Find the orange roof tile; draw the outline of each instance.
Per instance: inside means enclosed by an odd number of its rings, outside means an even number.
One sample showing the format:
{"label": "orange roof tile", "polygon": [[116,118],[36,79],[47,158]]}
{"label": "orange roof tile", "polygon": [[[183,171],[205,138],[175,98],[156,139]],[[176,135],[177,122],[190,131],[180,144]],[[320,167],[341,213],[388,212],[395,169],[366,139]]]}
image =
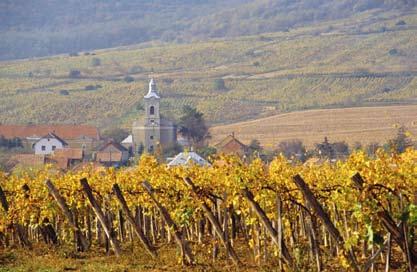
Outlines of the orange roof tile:
{"label": "orange roof tile", "polygon": [[56,149],[54,152],[53,157],[56,158],[64,158],[77,160],[82,160],[83,158],[83,150],[80,148],[64,148],[62,149]]}
{"label": "orange roof tile", "polygon": [[40,166],[44,164],[45,162],[45,155],[29,154],[16,154],[11,157],[9,161],[12,161],[25,166]]}
{"label": "orange roof tile", "polygon": [[216,149],[220,152],[227,153],[227,154],[232,153],[240,153],[243,155],[247,147],[233,136],[231,135],[229,135],[219,143],[215,145]]}
{"label": "orange roof tile", "polygon": [[57,135],[63,139],[76,139],[80,138],[84,136],[98,140],[100,139],[99,131],[96,127],[87,125],[68,125],[62,124],[64,125],[0,125],[0,135],[2,135],[6,138],[11,138],[42,137],[49,133],[53,133]]}

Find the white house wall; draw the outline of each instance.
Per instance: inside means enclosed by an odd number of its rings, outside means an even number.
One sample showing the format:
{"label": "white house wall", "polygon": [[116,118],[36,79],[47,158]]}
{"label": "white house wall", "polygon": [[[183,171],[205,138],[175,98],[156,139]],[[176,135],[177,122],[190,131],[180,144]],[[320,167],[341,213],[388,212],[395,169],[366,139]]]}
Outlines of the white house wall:
{"label": "white house wall", "polygon": [[44,138],[35,143],[34,148],[35,154],[42,154],[44,155],[53,153],[54,149],[53,148],[55,145],[55,149],[61,149],[64,147],[63,146],[62,142],[56,139],[52,138]]}

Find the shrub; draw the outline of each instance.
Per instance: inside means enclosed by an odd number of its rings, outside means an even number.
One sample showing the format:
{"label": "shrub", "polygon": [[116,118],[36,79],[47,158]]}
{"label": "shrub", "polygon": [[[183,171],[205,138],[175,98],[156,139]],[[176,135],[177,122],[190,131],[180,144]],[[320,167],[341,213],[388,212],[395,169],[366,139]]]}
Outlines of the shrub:
{"label": "shrub", "polygon": [[162,80],[165,84],[169,84],[168,85],[173,83],[174,81],[175,80],[168,78],[166,78]]}
{"label": "shrub", "polygon": [[91,64],[93,67],[96,67],[101,65],[101,60],[99,58],[95,57],[93,59],[92,57]]}
{"label": "shrub", "polygon": [[402,26],[406,25],[406,22],[403,20],[401,20],[397,22],[396,25],[397,26]]}
{"label": "shrub", "polygon": [[125,76],[124,79],[125,82],[129,83],[134,81],[134,78],[131,76]]}
{"label": "shrub", "polygon": [[217,79],[215,79],[213,83],[214,86],[213,86],[215,90],[222,91],[220,90],[225,90],[226,88],[224,80],[221,78]]}
{"label": "shrub", "polygon": [[134,66],[130,68],[129,69],[129,73],[135,74],[133,73],[139,73],[143,71],[144,70],[143,67],[139,66]]}
{"label": "shrub", "polygon": [[69,91],[64,89],[65,90],[60,90],[59,93],[60,95],[64,95],[65,96],[69,95]]}
{"label": "shrub", "polygon": [[79,78],[81,76],[81,72],[78,70],[72,69],[69,73],[69,77],[72,78]]}
{"label": "shrub", "polygon": [[389,55],[394,56],[399,54],[397,53],[399,53],[397,49],[393,49],[389,50]]}
{"label": "shrub", "polygon": [[100,85],[87,85],[86,87],[85,85],[85,90],[89,91],[93,90],[97,90],[98,88],[102,88],[102,86]]}

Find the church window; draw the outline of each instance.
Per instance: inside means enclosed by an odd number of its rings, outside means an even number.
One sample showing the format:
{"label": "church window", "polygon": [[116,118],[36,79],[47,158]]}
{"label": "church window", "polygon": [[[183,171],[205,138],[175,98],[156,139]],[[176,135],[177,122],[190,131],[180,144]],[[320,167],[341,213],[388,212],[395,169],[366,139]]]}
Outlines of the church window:
{"label": "church window", "polygon": [[150,115],[154,115],[155,114],[155,110],[154,106],[151,106],[150,109]]}
{"label": "church window", "polygon": [[150,139],[153,140],[154,138],[153,134],[152,136],[151,134]]}
{"label": "church window", "polygon": [[149,148],[149,152],[153,152],[154,148],[154,146],[152,144]]}
{"label": "church window", "polygon": [[53,152],[56,148],[56,146],[54,144],[52,147]]}

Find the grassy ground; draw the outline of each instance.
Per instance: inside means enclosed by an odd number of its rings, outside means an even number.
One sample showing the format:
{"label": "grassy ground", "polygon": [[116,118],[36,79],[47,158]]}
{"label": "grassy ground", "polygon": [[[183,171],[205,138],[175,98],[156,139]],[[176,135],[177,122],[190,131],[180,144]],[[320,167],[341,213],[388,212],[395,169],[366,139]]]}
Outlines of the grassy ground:
{"label": "grassy ground", "polygon": [[[130,246],[125,248],[122,256],[118,258],[113,255],[107,256],[102,248],[94,248],[88,253],[74,253],[72,249],[54,248],[43,246],[37,246],[34,250],[30,251],[21,249],[16,249],[4,251],[0,251],[0,271],[42,271],[46,272],[65,271],[121,271],[125,272],[130,271],[224,271],[228,270],[232,272],[236,270],[231,261],[227,260],[222,253],[217,260],[205,259],[200,256],[209,255],[208,251],[201,248],[197,249],[196,253],[197,263],[194,267],[183,267],[178,261],[178,253],[174,244],[162,246],[159,250],[159,256],[157,260],[153,260],[143,251],[139,245],[135,244],[134,249]],[[257,266],[253,260],[253,254],[248,250],[238,249],[240,256],[247,256],[243,258],[244,268],[242,271],[270,271],[276,263],[269,261],[267,265]]]}
{"label": "grassy ground", "polygon": [[398,127],[402,125],[406,126],[415,141],[417,138],[417,105],[411,106],[362,107],[353,108],[303,111],[278,115],[260,119],[228,125],[213,127],[211,131],[213,143],[219,142],[221,139],[234,132],[236,137],[246,143],[250,142],[251,139],[258,139],[266,148],[275,148],[280,141],[292,139],[299,139],[303,141],[306,146],[311,147],[316,143],[322,142],[326,135],[331,142],[336,141],[345,141],[352,146],[356,142],[367,144],[373,142],[384,143],[395,137]]}
{"label": "grassy ground", "polygon": [[[142,97],[146,92],[148,76],[156,77],[163,98],[162,113],[174,119],[178,117],[183,105],[192,104],[205,113],[207,120],[212,124],[229,123],[298,110],[327,107],[346,107],[354,105],[408,104],[417,102],[417,28],[416,11],[412,10],[405,13],[370,13],[349,19],[333,21],[277,33],[187,44],[150,44],[99,51],[72,57],[63,55],[47,58],[0,63],[0,123],[89,123],[102,127],[121,125],[129,127],[134,119],[143,113],[141,109]],[[214,90],[213,83],[216,78],[225,78],[226,90]],[[80,78],[69,78],[69,71],[76,69],[81,72]],[[128,83],[123,80],[126,75],[132,76],[136,81]],[[406,21],[405,27],[395,25],[400,20]],[[85,90],[88,85],[97,86],[96,90]],[[100,65],[94,65],[94,58],[100,59]],[[67,90],[70,95],[61,95],[61,90]]]}

